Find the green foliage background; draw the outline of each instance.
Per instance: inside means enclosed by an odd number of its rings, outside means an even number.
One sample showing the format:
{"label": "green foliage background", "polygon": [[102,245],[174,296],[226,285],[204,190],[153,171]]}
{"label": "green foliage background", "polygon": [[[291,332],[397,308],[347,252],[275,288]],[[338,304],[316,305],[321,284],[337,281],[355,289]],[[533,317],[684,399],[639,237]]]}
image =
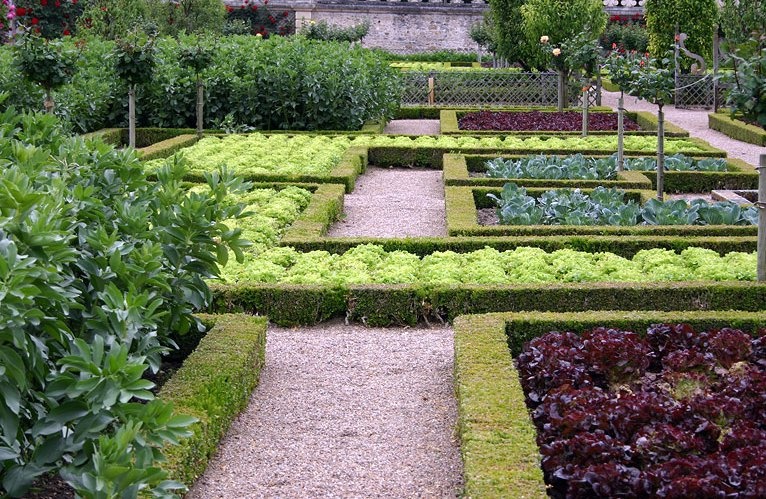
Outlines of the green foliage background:
{"label": "green foliage background", "polygon": [[[645,4],[646,19],[649,38],[649,52],[656,57],[662,57],[665,53],[673,48],[676,25],[680,31],[688,35],[685,45],[690,51],[703,57],[712,67],[712,41],[715,24],[718,18],[718,9],[715,0],[647,0]],[[693,61],[687,57],[681,57],[682,68],[689,68]]]}

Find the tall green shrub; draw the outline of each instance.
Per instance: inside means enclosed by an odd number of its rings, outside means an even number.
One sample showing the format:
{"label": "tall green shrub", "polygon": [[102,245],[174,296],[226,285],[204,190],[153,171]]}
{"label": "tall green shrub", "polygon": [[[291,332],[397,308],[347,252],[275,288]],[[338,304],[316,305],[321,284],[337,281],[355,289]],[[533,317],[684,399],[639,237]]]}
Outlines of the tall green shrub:
{"label": "tall green shrub", "polygon": [[226,17],[226,10],[222,0],[179,0],[175,1],[155,0],[147,0],[149,15],[156,24],[161,34],[173,36],[177,36],[182,33],[193,34],[208,32],[218,33],[222,32]]}
{"label": "tall green shrub", "polygon": [[494,28],[497,53],[511,63],[520,63],[526,67],[530,57],[534,52],[534,45],[530,45],[529,41],[521,28],[523,20],[520,7],[525,3],[524,0],[490,0],[490,11]]}
{"label": "tall green shrub", "polygon": [[[703,57],[708,62],[712,62],[712,40],[718,13],[716,0],[646,0],[645,6],[647,29],[649,36],[649,52],[654,55],[661,55],[671,49],[674,43],[674,38],[676,27],[682,32],[688,35],[685,45],[688,50]],[[682,67],[689,69],[693,61],[687,57],[681,57]]]}
{"label": "tall green shrub", "polygon": [[738,50],[741,57],[746,57],[766,46],[766,39],[760,38],[757,35],[766,33],[766,2],[762,0],[724,0],[720,12],[719,23],[724,35],[726,44],[729,52]]}
{"label": "tall green shrub", "polygon": [[80,33],[87,33],[91,35],[111,40],[127,37],[128,33],[138,28],[143,28],[149,21],[148,6],[146,0],[88,0],[84,11],[78,22]]}
{"label": "tall green shrub", "polygon": [[209,304],[212,297],[204,279],[218,274],[218,265],[226,262],[229,247],[241,258],[240,231],[227,228],[221,221],[239,215],[243,207],[220,202],[229,191],[244,187],[226,174],[208,177],[210,193],[188,193],[182,186],[183,165],[169,165],[157,174],[157,182],[149,182],[137,157],[130,151],[63,135],[54,117],[47,115],[20,116],[10,110],[0,115],[0,192],[0,380],[0,496],[21,497],[37,477],[51,472],[60,474],[81,497],[132,498],[152,492],[168,497],[180,485],[165,481],[165,474],[156,466],[163,446],[183,436],[192,418],[174,416],[170,406],[155,399],[144,373],[159,370],[162,355],[173,345],[168,335],[202,327],[191,313]]}

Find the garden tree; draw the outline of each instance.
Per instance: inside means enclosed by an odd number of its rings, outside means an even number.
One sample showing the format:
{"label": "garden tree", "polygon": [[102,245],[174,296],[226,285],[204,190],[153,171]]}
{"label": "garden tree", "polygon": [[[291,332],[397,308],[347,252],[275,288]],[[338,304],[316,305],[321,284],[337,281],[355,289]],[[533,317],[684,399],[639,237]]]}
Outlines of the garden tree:
{"label": "garden tree", "polygon": [[581,32],[553,47],[549,43],[549,37],[544,35],[540,39],[540,44],[543,49],[541,61],[548,60],[547,65],[552,66],[559,73],[558,94],[558,111],[560,112],[569,104],[569,88],[570,78],[574,76],[579,87],[590,86],[591,80],[599,70],[601,57],[597,38],[592,40],[590,32]]}
{"label": "garden tree", "polygon": [[136,87],[143,82],[150,80],[155,64],[155,53],[154,38],[138,31],[133,31],[124,39],[117,39],[115,49],[115,69],[119,78],[123,80],[128,86],[129,128],[129,146],[134,149],[136,145],[136,114],[135,110],[136,96]]}
{"label": "garden tree", "polygon": [[644,58],[638,61],[632,68],[628,93],[640,99],[645,100],[658,106],[657,157],[657,199],[663,201],[664,179],[664,117],[663,106],[672,102],[675,89],[675,80],[670,58],[665,57],[661,59],[655,58]]}
{"label": "garden tree", "polygon": [[[735,72],[731,80],[733,85],[727,97],[727,103],[735,113],[740,113],[745,119],[756,123],[766,130],[766,45],[766,35],[762,35],[753,41],[752,45],[760,45],[760,49],[748,57],[741,56],[736,53],[731,55],[735,65]],[[746,53],[751,49],[746,48],[742,51]]]}
{"label": "garden tree", "polygon": [[84,6],[82,2],[77,0],[16,0],[15,5],[16,22],[27,30],[40,35],[45,38],[50,39],[74,34],[76,30],[76,22],[80,15]]}
{"label": "garden tree", "polygon": [[53,91],[59,88],[71,80],[75,67],[75,59],[76,55],[73,51],[65,49],[64,44],[59,40],[46,40],[40,36],[27,34],[18,37],[15,45],[14,58],[15,64],[20,73],[28,80],[40,85],[44,92],[44,107],[47,113],[53,113],[55,106]]}
{"label": "garden tree", "polygon": [[133,30],[145,28],[148,21],[148,8],[146,0],[88,0],[84,11],[78,22],[79,28],[102,38],[112,40],[125,37]]}
{"label": "garden tree", "polygon": [[[712,41],[718,14],[716,0],[646,0],[645,6],[647,29],[649,37],[649,52],[654,55],[663,54],[672,48],[676,29],[688,35],[685,46],[691,52],[697,54],[710,61],[712,57]],[[688,69],[692,63],[687,57],[680,60],[683,69]]]}
{"label": "garden tree", "polygon": [[519,63],[529,70],[528,60],[535,51],[534,47],[537,41],[531,44],[521,28],[523,20],[521,12],[521,7],[526,0],[489,0],[490,8],[491,23],[494,27],[494,41],[496,45],[497,54],[510,63]]}
{"label": "garden tree", "polygon": [[22,497],[37,477],[56,472],[74,489],[78,497],[101,498],[171,497],[182,485],[166,480],[166,474],[158,467],[163,447],[186,435],[193,418],[173,414],[172,408],[152,395],[153,383],[143,377],[146,371],[158,372],[162,355],[176,344],[169,337],[202,327],[192,313],[210,304],[211,294],[204,279],[217,276],[230,248],[241,260],[243,243],[239,230],[231,230],[221,221],[241,216],[242,205],[222,202],[229,192],[240,192],[245,186],[226,173],[208,175],[208,193],[190,193],[182,187],[183,165],[176,163],[165,165],[151,183],[134,152],[63,134],[55,117],[41,114],[21,116],[10,110],[0,115],[0,160],[5,164],[0,176],[0,289],[0,477],[0,496]]}
{"label": "garden tree", "polygon": [[[583,39],[592,40],[597,40],[605,29],[608,17],[605,11],[601,0],[527,0],[521,8],[523,23],[523,29],[530,45],[537,46],[541,37],[548,36],[548,42],[552,45],[558,45],[566,41],[571,41],[579,36]],[[547,58],[538,50],[528,61],[530,66],[541,67],[547,62]]]}
{"label": "garden tree", "polygon": [[764,47],[765,41],[757,35],[766,33],[766,0],[724,0],[720,10],[719,23],[724,35],[726,44],[730,53],[739,50],[741,58],[750,55],[744,51],[751,48],[751,54]]}
{"label": "garden tree", "polygon": [[208,32],[221,33],[226,17],[226,8],[221,0],[179,0],[175,1],[157,0],[147,0],[150,18],[155,22],[161,34],[173,36],[177,36],[181,33],[190,34]]}
{"label": "garden tree", "polygon": [[624,171],[624,93],[629,89],[633,74],[633,69],[635,64],[635,56],[624,55],[616,51],[612,51],[609,55],[604,64],[609,74],[609,80],[620,88],[620,96],[618,100],[618,133],[617,156],[617,171]]}
{"label": "garden tree", "polygon": [[213,63],[213,49],[205,40],[195,36],[191,36],[181,40],[179,59],[180,64],[194,72],[196,80],[196,88],[197,92],[196,105],[196,131],[199,138],[202,138],[203,133],[204,103],[204,84],[202,78],[203,72]]}
{"label": "garden tree", "polygon": [[497,51],[497,35],[492,16],[486,12],[481,22],[472,25],[469,34],[470,38],[479,45],[479,47],[487,50],[494,58]]}

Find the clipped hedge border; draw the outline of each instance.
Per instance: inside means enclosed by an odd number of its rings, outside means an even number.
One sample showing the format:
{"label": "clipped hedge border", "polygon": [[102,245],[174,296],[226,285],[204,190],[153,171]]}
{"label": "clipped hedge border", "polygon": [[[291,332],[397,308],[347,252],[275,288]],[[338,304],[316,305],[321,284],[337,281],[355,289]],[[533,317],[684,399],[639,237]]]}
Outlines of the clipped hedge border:
{"label": "clipped hedge border", "polygon": [[736,311],[638,311],[632,312],[592,311],[579,313],[529,313],[470,315],[456,318],[454,322],[455,348],[455,383],[458,402],[458,421],[464,467],[465,497],[547,497],[539,462],[539,451],[536,444],[536,431],[529,415],[512,356],[518,355],[524,342],[552,331],[573,331],[579,333],[597,326],[604,326],[639,332],[653,323],[687,323],[699,330],[728,326],[753,331],[766,325],[766,314]]}
{"label": "clipped hedge border", "polygon": [[454,375],[458,409],[458,431],[461,443],[461,453],[464,465],[464,496],[479,498],[547,498],[536,440],[536,430],[529,416],[519,378],[508,348],[504,320],[500,315],[459,316],[454,322],[455,360]]}
{"label": "clipped hedge border", "polygon": [[673,250],[678,252],[690,247],[700,247],[713,250],[722,255],[733,251],[740,252],[756,252],[756,236],[740,237],[665,236],[645,235],[640,236],[624,235],[620,236],[580,235],[513,236],[418,237],[414,238],[350,237],[323,237],[318,225],[312,227],[313,235],[307,230],[299,237],[293,237],[287,233],[280,243],[281,246],[290,246],[301,252],[323,250],[332,253],[342,253],[356,246],[364,244],[374,244],[382,247],[387,251],[405,251],[422,256],[438,251],[454,251],[460,253],[476,251],[488,246],[501,251],[510,250],[520,247],[537,247],[549,252],[566,249],[588,252],[610,252],[628,258],[645,249],[659,248]]}
{"label": "clipped hedge border", "polygon": [[206,318],[214,322],[214,326],[200,342],[195,351],[184,361],[183,365],[163,387],[159,394],[159,398],[174,405],[176,413],[191,415],[200,420],[191,426],[192,436],[182,440],[179,445],[165,447],[166,460],[162,465],[172,478],[190,486],[204,471],[210,458],[233,420],[245,407],[258,381],[265,359],[267,319],[241,315],[221,315]]}
{"label": "clipped hedge border", "polygon": [[732,117],[728,113],[722,112],[717,113],[712,113],[708,115],[708,122],[709,128],[720,132],[734,139],[748,143],[754,144],[762,147],[766,147],[766,130],[754,125],[749,124]]}
{"label": "clipped hedge border", "polygon": [[345,186],[337,184],[320,184],[315,189],[307,207],[299,216],[286,230],[280,242],[284,246],[291,245],[291,241],[299,241],[304,239],[324,236],[332,223],[342,215],[345,192]]}
{"label": "clipped hedge border", "polygon": [[464,285],[431,286],[415,284],[383,285],[353,285],[345,287],[243,283],[231,285],[213,285],[214,299],[211,308],[215,313],[244,312],[269,316],[272,321],[282,325],[316,324],[332,317],[344,317],[373,326],[413,325],[422,320],[451,320],[455,317],[467,314],[508,311],[547,311],[564,312],[594,310],[721,310],[736,309],[750,311],[762,310],[766,299],[766,284],[754,282],[729,282],[584,283],[493,285]]}
{"label": "clipped hedge border", "polygon": [[[618,226],[600,225],[588,226],[566,225],[507,225],[503,224],[483,226],[478,223],[477,209],[496,206],[487,194],[500,195],[501,189],[490,187],[471,187],[451,186],[445,188],[445,199],[448,236],[507,236],[582,235],[632,235],[705,236],[709,237],[720,236],[757,236],[757,226],[714,225],[650,225]],[[625,190],[625,199],[637,201],[642,204],[655,196],[652,191]],[[529,196],[540,197],[548,188],[535,187],[526,189]],[[582,192],[587,193],[593,190],[582,188]],[[519,184],[526,187],[526,183],[520,181]]]}
{"label": "clipped hedge border", "polygon": [[[545,131],[523,130],[518,131],[478,130],[460,130],[458,120],[471,111],[461,110],[442,110],[440,114],[440,132],[444,135],[482,135],[511,134],[524,136],[531,135],[537,136],[544,135],[569,136],[580,136],[582,131]],[[626,116],[635,121],[643,129],[638,131],[626,131],[625,136],[649,136],[656,135],[658,127],[658,120],[652,113],[643,111],[625,112]],[[665,137],[689,137],[689,132],[673,123],[665,122]],[[589,135],[616,135],[616,131],[594,131],[588,131]],[[591,108],[591,112],[595,113],[602,112],[612,112],[612,110],[600,111]],[[555,108],[542,112],[556,112]],[[493,109],[489,110],[498,111]]]}
{"label": "clipped hedge border", "polygon": [[[169,128],[147,127],[141,127],[136,129],[136,141],[137,149],[145,148],[157,143],[182,135],[192,135],[196,134],[196,130],[192,128]],[[124,146],[128,144],[128,128],[106,128],[81,135],[85,138],[89,138],[100,137],[103,141],[116,146]],[[208,133],[218,132],[215,130],[207,130]]]}
{"label": "clipped hedge border", "polygon": [[153,159],[166,158],[170,156],[184,148],[192,146],[198,142],[199,138],[198,135],[181,135],[165,140],[153,144],[144,148],[137,149],[136,151],[139,157],[142,161],[148,161]]}
{"label": "clipped hedge border", "polygon": [[[368,164],[367,148],[362,147],[350,147],[342,156],[340,161],[327,176],[311,175],[262,174],[238,175],[245,180],[257,182],[295,183],[334,184],[341,184],[345,186],[346,192],[351,192],[359,175],[365,171]],[[184,180],[197,183],[204,182],[204,173],[186,173]]]}
{"label": "clipped hedge border", "polygon": [[[471,177],[469,172],[482,171],[485,162],[496,158],[496,156],[478,155],[467,156],[460,154],[445,154],[443,158],[443,178],[445,186],[477,186],[500,187],[509,182],[524,183],[525,186],[534,187],[567,188],[594,188],[599,186],[610,187],[617,187],[621,189],[634,189],[647,190],[652,188],[652,183],[643,172],[631,171],[618,172],[617,179],[611,180],[527,179],[518,179],[479,177]],[[518,157],[505,154],[504,158]]]}
{"label": "clipped hedge border", "polygon": [[[728,172],[690,171],[666,171],[664,183],[666,192],[685,193],[699,193],[722,189],[731,190],[756,189],[758,182],[758,175],[756,170],[749,164],[741,160],[733,158],[726,158]],[[464,181],[469,172],[478,172],[485,171],[484,162],[498,157],[493,155],[465,155],[466,171],[464,172],[460,163],[454,163],[452,166],[454,173],[460,175],[460,182],[451,185],[484,185],[501,186],[510,179],[469,178],[470,182]],[[639,188],[656,189],[656,172],[626,171],[619,174],[622,179],[627,175],[636,182],[641,182],[640,178],[647,182],[646,187]],[[585,187],[584,182],[594,182],[608,187],[610,181],[562,181],[549,185],[557,185],[561,182],[577,182],[578,186]],[[502,156],[506,158],[518,158],[523,156],[514,154]],[[530,179],[518,179],[526,184]],[[607,157],[603,154],[593,157]],[[543,182],[554,182],[547,180]]]}

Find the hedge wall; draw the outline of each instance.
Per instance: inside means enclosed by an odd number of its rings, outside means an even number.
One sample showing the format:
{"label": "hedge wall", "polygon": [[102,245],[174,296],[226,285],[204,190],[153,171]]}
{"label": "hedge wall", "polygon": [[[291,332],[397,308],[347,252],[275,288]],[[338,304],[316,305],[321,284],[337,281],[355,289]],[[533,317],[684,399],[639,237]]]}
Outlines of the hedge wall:
{"label": "hedge wall", "polygon": [[760,311],[766,301],[766,284],[751,282],[655,282],[651,283],[586,283],[506,285],[502,286],[473,285],[433,286],[415,285],[356,285],[335,288],[319,286],[248,284],[214,285],[213,312],[242,312],[266,315],[276,323],[284,325],[314,324],[332,317],[344,317],[374,326],[412,325],[422,320],[449,320],[463,314],[510,311],[661,310],[735,310]]}
{"label": "hedge wall", "polygon": [[162,400],[173,403],[176,412],[193,416],[200,420],[191,427],[192,435],[175,446],[168,446],[165,450],[167,461],[161,465],[172,477],[190,487],[204,471],[210,458],[235,417],[244,409],[258,381],[265,359],[265,348],[267,319],[243,315],[204,316],[203,321],[211,321],[215,325],[200,342],[195,351],[184,361],[183,365],[163,387],[158,395]]}
{"label": "hedge wall", "polygon": [[[505,131],[489,130],[483,131],[459,129],[459,121],[463,116],[472,111],[464,110],[442,110],[439,116],[441,133],[445,135],[489,135],[507,133],[511,133],[515,135],[549,135],[566,136],[581,135],[581,131]],[[635,121],[642,129],[638,131],[626,131],[624,135],[645,136],[656,135],[658,124],[656,116],[649,112],[643,111],[636,112],[626,112],[626,116]],[[665,137],[689,137],[689,132],[673,123],[666,122]],[[589,135],[616,135],[616,131],[589,131]],[[603,111],[598,108],[591,108],[590,112],[596,113],[601,112],[612,112],[609,108]],[[507,111],[502,109],[491,108],[482,110],[499,111]],[[556,112],[556,109],[546,109],[542,112]],[[519,109],[515,112],[529,111],[530,109]],[[580,109],[573,109],[574,112]]]}
{"label": "hedge wall", "polygon": [[[565,225],[479,225],[477,217],[477,210],[483,208],[493,208],[496,204],[487,194],[499,195],[501,190],[493,187],[452,187],[445,187],[445,199],[448,235],[453,236],[525,236],[566,235],[609,235],[616,236],[627,235],[705,236],[709,237],[720,236],[757,236],[757,226],[715,225],[673,225],[667,226],[655,225],[615,226],[601,225],[587,226]],[[655,195],[652,191],[625,190],[625,199],[643,203]],[[526,189],[529,196],[537,197],[543,194],[548,188],[535,187]],[[583,188],[582,192],[587,193],[592,190]],[[519,183],[527,188],[526,183]]]}
{"label": "hedge wall", "polygon": [[[395,114],[395,119],[440,119],[440,112],[443,110],[467,111],[474,110],[472,111],[488,109],[485,105],[473,106],[447,106],[435,105],[433,106],[408,106],[400,107]],[[544,106],[492,106],[491,109],[495,111],[529,111],[533,110],[544,111],[556,111],[556,107]],[[606,106],[598,106],[589,108],[594,112],[603,111],[611,111],[612,109]],[[565,110],[577,111],[581,108],[566,108]]]}
{"label": "hedge wall", "polygon": [[734,139],[764,147],[766,147],[766,130],[755,125],[752,125],[735,118],[724,112],[709,114],[708,119],[709,128],[716,130]]}

